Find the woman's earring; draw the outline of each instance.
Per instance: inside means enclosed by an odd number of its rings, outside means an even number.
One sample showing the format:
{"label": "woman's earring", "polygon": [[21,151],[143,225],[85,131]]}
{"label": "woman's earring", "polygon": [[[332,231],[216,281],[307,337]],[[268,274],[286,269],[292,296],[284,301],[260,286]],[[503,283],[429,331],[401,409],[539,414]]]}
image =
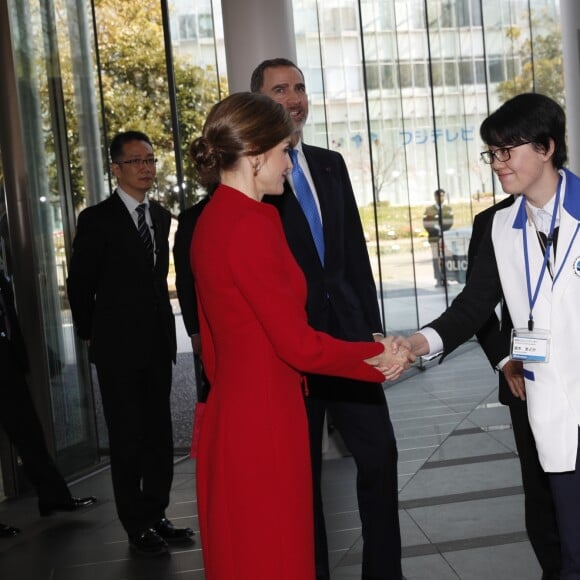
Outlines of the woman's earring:
{"label": "woman's earring", "polygon": [[254,172],[253,174],[255,178],[257,176],[260,169],[260,164],[258,163],[257,162],[254,166]]}

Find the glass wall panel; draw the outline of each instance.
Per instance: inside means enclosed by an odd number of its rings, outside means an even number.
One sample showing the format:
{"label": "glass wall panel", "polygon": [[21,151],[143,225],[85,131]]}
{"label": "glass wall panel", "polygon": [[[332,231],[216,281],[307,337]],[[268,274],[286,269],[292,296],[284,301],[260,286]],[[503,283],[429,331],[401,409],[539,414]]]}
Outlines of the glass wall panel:
{"label": "glass wall panel", "polygon": [[[191,205],[198,195],[187,160],[187,146],[199,132],[210,106],[218,100],[225,90],[225,81],[220,85],[218,80],[225,70],[225,54],[220,11],[215,12],[212,0],[176,0],[172,2],[153,0],[138,3],[109,0],[94,0],[96,44],[99,56],[98,82],[101,89],[103,140],[105,147],[117,132],[130,129],[143,131],[152,139],[158,160],[157,171],[157,186],[152,195],[176,215],[181,207]],[[168,11],[169,29],[164,31],[164,8]],[[107,176],[106,194],[115,186]]]}
{"label": "glass wall panel", "polygon": [[[66,473],[95,463],[96,453],[92,399],[86,366],[79,355],[65,290],[67,242],[70,238],[70,212],[73,195],[68,151],[67,128],[63,113],[64,95],[57,30],[78,30],[78,14],[69,10],[63,3],[15,1],[9,3],[12,30],[25,145],[28,182],[27,206],[29,230],[18,234],[31,237],[34,250],[34,264],[30,265],[31,281],[40,304],[44,359],[32,363],[47,366],[54,427],[55,443],[59,461]],[[72,53],[64,47],[63,57],[71,70]]]}
{"label": "glass wall panel", "polygon": [[[156,190],[150,195],[154,198],[177,211],[180,196],[174,194],[174,187],[178,187],[171,113],[161,6],[159,0],[146,0],[142,2],[119,2],[112,0],[95,0],[95,29],[100,62],[99,81],[102,88],[103,141],[106,146],[117,132],[128,130],[137,130],[146,133],[152,141],[158,161]],[[106,193],[111,193],[108,186]]]}
{"label": "glass wall panel", "polygon": [[[410,332],[442,311],[464,285],[465,257],[473,216],[503,195],[488,166],[480,164],[479,123],[502,102],[521,91],[543,91],[563,103],[563,81],[557,0],[293,0],[298,62],[303,69],[310,100],[310,117],[303,135],[308,143],[337,150],[345,157],[359,206],[388,332]],[[93,456],[74,455],[94,438],[91,386],[84,348],[75,338],[64,288],[67,259],[78,211],[105,198],[112,190],[107,150],[111,137],[120,130],[135,129],[149,133],[159,158],[157,187],[153,195],[175,214],[201,196],[186,153],[190,142],[200,131],[209,108],[227,93],[224,39],[220,0],[143,0],[137,3],[114,0],[10,0],[29,180],[29,229],[35,253],[33,281],[42,310],[42,334],[59,454],[88,462]],[[453,224],[444,211],[437,212],[435,234],[430,235],[429,214],[438,187],[446,190],[445,206],[453,211]],[[181,349],[190,357],[189,341],[182,335]]]}
{"label": "glass wall panel", "polygon": [[[524,90],[544,91],[562,102],[563,94],[557,3],[553,0],[452,0],[328,0],[323,3],[312,0],[294,0],[299,65],[303,68],[311,97],[311,118],[305,129],[305,140],[324,146],[324,134],[328,135],[328,146],[344,154],[352,178],[383,303],[387,330],[394,332],[413,330],[438,315],[461,289],[465,281],[466,257],[473,216],[503,196],[488,167],[480,163],[479,127],[483,119],[503,101]],[[434,192],[441,187],[447,194],[437,234],[427,232],[429,207],[435,204]],[[356,13],[357,28],[337,29],[337,18]],[[357,67],[364,84],[360,92],[354,80]]]}
{"label": "glass wall panel", "polygon": [[[225,50],[220,0],[175,0],[169,4],[171,44],[173,53],[180,146],[183,159],[184,181],[182,188],[184,195],[183,203],[186,208],[199,199],[205,193],[197,186],[187,154],[187,149],[192,140],[199,135],[207,114],[212,105],[227,94]],[[189,32],[185,36],[183,32],[183,22],[188,22]]]}

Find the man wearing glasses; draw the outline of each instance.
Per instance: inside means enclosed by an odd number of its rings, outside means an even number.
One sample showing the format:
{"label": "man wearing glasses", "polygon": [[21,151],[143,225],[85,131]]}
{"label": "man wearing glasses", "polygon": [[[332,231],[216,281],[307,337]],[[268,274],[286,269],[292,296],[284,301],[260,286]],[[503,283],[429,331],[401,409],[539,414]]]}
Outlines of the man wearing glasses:
{"label": "man wearing glasses", "polygon": [[[548,476],[541,467],[535,442],[529,422],[522,362],[509,359],[511,334],[513,326],[505,300],[502,298],[499,318],[494,312],[476,334],[479,342],[492,367],[499,370],[499,401],[508,407],[520,466],[524,493],[525,527],[531,544],[543,573],[542,580],[559,580],[561,566],[560,545],[555,512]],[[511,195],[475,216],[468,252],[467,279],[469,279],[488,228],[493,220],[495,213],[509,207],[517,200],[517,196]],[[486,163],[505,163],[509,161],[511,147],[485,151],[481,155]]]}
{"label": "man wearing glasses", "polygon": [[173,448],[170,403],[172,368],[176,353],[175,325],[167,287],[169,252],[168,237],[171,218],[169,212],[146,196],[154,183],[156,171],[153,148],[148,136],[135,130],[115,135],[110,146],[112,170],[117,180],[117,188],[107,200],[80,212],[67,283],[70,305],[78,336],[89,343],[89,355],[96,368],[109,437],[112,480],[118,516],[128,535],[130,548],[137,554],[151,556],[167,553],[167,542],[190,543],[193,532],[190,528],[176,528],[165,516],[173,475]]}
{"label": "man wearing glasses", "polygon": [[[542,580],[572,580],[580,578],[580,454],[579,450],[580,384],[578,380],[578,359],[580,355],[580,326],[578,302],[580,287],[580,178],[564,168],[567,158],[565,134],[566,122],[563,108],[549,97],[533,93],[525,93],[510,99],[482,123],[480,134],[488,149],[482,153],[482,159],[491,166],[505,192],[517,197],[511,205],[496,207],[481,238],[468,282],[446,312],[400,344],[411,346],[416,355],[442,353],[447,355],[484,325],[500,300],[504,297],[513,326],[510,336],[505,338],[493,364],[499,365],[508,354],[511,363],[518,362],[521,369],[503,372],[514,397],[526,398],[527,411],[540,465],[547,475],[555,510],[557,530],[543,547],[554,553],[559,537],[560,557],[542,558],[533,544],[543,569]],[[535,513],[536,521],[544,517],[544,541],[553,525],[553,519],[537,499],[532,506],[526,489],[526,518],[530,508],[544,513]]]}

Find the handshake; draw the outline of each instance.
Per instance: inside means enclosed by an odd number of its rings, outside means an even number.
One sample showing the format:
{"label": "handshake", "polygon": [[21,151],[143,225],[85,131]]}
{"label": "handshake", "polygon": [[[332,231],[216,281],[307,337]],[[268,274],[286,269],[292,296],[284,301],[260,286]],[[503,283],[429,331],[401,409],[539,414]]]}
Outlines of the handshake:
{"label": "handshake", "polygon": [[370,359],[364,361],[383,373],[385,380],[395,380],[401,375],[403,371],[407,370],[416,359],[417,355],[426,353],[427,349],[424,348],[424,338],[420,335],[416,334],[406,338],[401,336],[396,337],[392,336],[388,336],[384,338],[376,338],[377,341],[382,343],[384,347],[384,351],[377,356]]}

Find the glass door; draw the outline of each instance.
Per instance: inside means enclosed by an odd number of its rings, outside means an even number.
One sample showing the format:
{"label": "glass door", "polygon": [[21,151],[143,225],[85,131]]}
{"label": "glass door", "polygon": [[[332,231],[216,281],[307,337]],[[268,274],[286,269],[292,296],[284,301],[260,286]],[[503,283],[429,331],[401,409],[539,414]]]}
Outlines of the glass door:
{"label": "glass door", "polygon": [[[12,250],[29,252],[31,260],[25,264],[20,263],[14,280],[17,304],[23,306],[19,312],[26,337],[30,338],[34,369],[31,374],[31,387],[44,423],[53,427],[47,438],[54,448],[60,468],[66,474],[94,465],[98,458],[90,376],[84,349],[76,340],[66,294],[66,257],[71,237],[71,225],[74,221],[72,184],[66,121],[64,117],[64,95],[53,1],[33,2],[15,0],[8,2],[15,68],[26,176],[25,199],[11,200],[11,191],[7,191],[9,221],[11,205],[19,213],[10,232],[18,238],[18,245]],[[58,15],[75,28],[73,8]],[[38,320],[31,320],[30,311],[39,313]],[[91,143],[83,143],[90,150]]]}

